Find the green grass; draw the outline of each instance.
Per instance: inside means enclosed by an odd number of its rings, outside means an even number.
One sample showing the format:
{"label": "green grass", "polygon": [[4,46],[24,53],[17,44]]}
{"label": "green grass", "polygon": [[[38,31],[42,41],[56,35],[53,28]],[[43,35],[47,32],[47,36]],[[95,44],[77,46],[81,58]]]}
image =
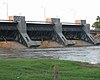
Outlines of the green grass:
{"label": "green grass", "polygon": [[84,63],[72,61],[54,60],[52,59],[37,59],[21,58],[13,58],[9,59],[8,57],[8,59],[2,58],[4,59],[0,59],[0,80],[54,80],[54,65],[58,65],[59,67],[59,80],[100,80],[100,68],[98,67],[84,66],[89,64],[86,63]]}

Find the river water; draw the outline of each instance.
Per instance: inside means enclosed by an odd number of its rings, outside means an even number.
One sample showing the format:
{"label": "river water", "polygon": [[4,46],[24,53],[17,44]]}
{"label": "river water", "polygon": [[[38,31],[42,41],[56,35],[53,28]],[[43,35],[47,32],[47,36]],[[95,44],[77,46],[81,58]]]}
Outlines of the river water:
{"label": "river water", "polygon": [[27,49],[28,52],[30,52],[30,54],[26,54],[26,57],[30,57],[31,55],[31,58],[34,52],[35,55],[33,56],[38,57],[46,57],[50,58],[48,57],[61,60],[69,60],[76,61],[87,62],[93,64],[95,64],[100,63],[100,46],[88,46],[86,47],[74,47],[60,48],[50,48],[36,49]]}
{"label": "river water", "polygon": [[24,49],[20,50],[15,53],[11,53],[11,52],[15,52],[16,51],[12,51],[8,54],[5,53],[5,54],[0,53],[0,58],[10,57],[21,58],[50,58],[62,60],[67,60],[78,61],[92,63],[90,64],[95,64],[100,63],[100,46],[86,46],[84,47],[73,47],[59,48],[42,48],[32,49],[34,48],[28,49]]}

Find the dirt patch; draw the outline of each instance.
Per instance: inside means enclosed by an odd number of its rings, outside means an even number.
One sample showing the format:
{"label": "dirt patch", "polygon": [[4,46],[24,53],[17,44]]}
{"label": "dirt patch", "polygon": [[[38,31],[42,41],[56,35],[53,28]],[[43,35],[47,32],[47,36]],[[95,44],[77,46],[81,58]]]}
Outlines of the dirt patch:
{"label": "dirt patch", "polygon": [[94,45],[90,43],[85,41],[79,40],[74,40],[75,44],[74,46],[89,46]]}
{"label": "dirt patch", "polygon": [[40,47],[41,48],[48,48],[53,47],[51,48],[60,47],[64,47],[64,46],[60,44],[55,41],[51,40],[47,40],[49,41],[42,41]]}
{"label": "dirt patch", "polygon": [[94,38],[100,40],[100,34],[98,34],[94,36]]}
{"label": "dirt patch", "polygon": [[14,49],[18,49],[27,48],[25,46],[17,42],[11,41],[0,41],[0,48],[3,48],[8,49],[6,48]]}

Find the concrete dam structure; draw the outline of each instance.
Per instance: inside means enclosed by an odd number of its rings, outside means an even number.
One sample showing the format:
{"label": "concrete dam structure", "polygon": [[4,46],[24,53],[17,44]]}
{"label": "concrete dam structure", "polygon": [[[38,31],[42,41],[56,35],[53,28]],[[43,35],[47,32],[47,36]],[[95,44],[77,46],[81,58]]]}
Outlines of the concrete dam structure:
{"label": "concrete dam structure", "polygon": [[42,45],[43,41],[53,41],[59,44],[60,45],[66,46],[70,46],[75,45],[75,42],[72,40],[80,40],[88,42],[92,44],[99,44],[98,40],[95,40],[90,33],[90,25],[88,24],[85,23],[87,22],[80,20],[79,22],[77,19],[76,23],[73,24],[65,23],[60,22],[60,18],[47,18],[45,22],[31,21],[25,21],[25,16],[10,16],[8,21],[2,21],[1,19],[0,24],[0,41],[6,41],[4,42],[10,41],[14,41],[24,45],[24,46],[29,47],[38,47]]}

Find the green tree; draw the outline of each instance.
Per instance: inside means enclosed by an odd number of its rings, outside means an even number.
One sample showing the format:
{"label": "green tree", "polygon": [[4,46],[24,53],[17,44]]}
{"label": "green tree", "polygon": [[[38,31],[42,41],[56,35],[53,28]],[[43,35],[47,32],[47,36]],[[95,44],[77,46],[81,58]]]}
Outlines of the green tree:
{"label": "green tree", "polygon": [[92,27],[96,29],[96,28],[100,28],[100,17],[98,16],[97,15],[96,22],[93,23]]}

